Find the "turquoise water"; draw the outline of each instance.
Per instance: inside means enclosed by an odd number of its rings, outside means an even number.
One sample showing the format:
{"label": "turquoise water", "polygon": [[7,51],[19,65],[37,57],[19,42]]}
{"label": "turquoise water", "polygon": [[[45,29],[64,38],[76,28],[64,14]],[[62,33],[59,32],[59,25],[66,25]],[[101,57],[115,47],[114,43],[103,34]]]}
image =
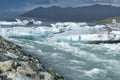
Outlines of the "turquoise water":
{"label": "turquoise water", "polygon": [[[24,28],[17,28],[3,29],[3,31],[1,27],[0,32],[0,34],[4,37],[8,37],[6,38],[22,46],[25,50],[30,51],[30,53],[40,59],[43,64],[44,64],[46,68],[52,67],[53,68],[59,73],[64,76],[65,80],[120,80],[120,43],[118,44],[90,44],[72,43],[68,43],[60,42],[62,43],[57,42],[49,41],[50,37],[48,40],[44,40],[46,39],[46,36],[42,36],[45,34],[39,33],[39,34],[34,32],[38,31],[39,32],[39,30],[37,30],[41,28],[34,29],[36,28],[26,28],[22,27]],[[43,30],[44,29],[40,30],[43,31]],[[38,35],[41,34],[43,35]]]}
{"label": "turquoise water", "polygon": [[[32,40],[27,40],[23,39],[21,40],[17,40],[16,42],[22,45],[25,49],[30,51],[34,53],[34,55],[40,56],[39,57],[44,65],[48,68],[48,67],[52,67],[53,68],[62,75],[64,76],[65,80],[120,80],[120,44],[89,44],[71,43],[63,43],[47,42],[43,42]],[[23,45],[24,43],[24,47]]]}

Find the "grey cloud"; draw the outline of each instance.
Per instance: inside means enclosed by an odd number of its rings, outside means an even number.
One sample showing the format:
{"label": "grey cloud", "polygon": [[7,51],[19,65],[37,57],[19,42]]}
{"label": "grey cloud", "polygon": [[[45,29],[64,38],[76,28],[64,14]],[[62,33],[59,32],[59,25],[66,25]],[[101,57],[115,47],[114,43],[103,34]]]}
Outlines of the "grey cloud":
{"label": "grey cloud", "polygon": [[[47,3],[47,5],[57,5],[57,6],[61,6],[61,7],[78,7],[78,6],[92,5],[92,4],[107,4],[107,5],[116,5],[116,6],[119,6],[120,5],[120,0],[40,0],[39,4],[42,4],[42,5],[44,4]],[[42,3],[43,3],[43,4]]]}
{"label": "grey cloud", "polygon": [[41,0],[37,2],[34,3],[37,4],[41,5],[42,3],[42,5],[45,4],[43,5],[47,4],[51,4],[51,1],[49,0]]}

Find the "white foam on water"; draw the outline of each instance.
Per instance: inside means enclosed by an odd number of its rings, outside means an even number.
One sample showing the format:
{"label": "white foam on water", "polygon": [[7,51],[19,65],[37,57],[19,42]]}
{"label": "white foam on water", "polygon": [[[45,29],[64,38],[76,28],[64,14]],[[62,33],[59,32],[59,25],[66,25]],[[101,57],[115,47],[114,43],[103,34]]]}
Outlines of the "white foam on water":
{"label": "white foam on water", "polygon": [[118,51],[119,50],[120,52],[120,43],[118,44],[104,44],[103,46],[107,48],[112,51]]}
{"label": "white foam on water", "polygon": [[103,73],[107,72],[103,70],[98,68],[94,68],[88,71],[85,71],[85,75],[90,77],[94,77],[94,75],[100,75],[98,74]]}
{"label": "white foam on water", "polygon": [[68,59],[69,63],[74,64],[87,64],[83,61],[73,60],[74,59],[70,60],[69,61]]}
{"label": "white foam on water", "polygon": [[[56,69],[59,68],[58,71],[61,71],[61,73],[64,73],[62,74],[66,76],[64,77],[69,77],[73,76],[72,78],[77,80],[78,79],[84,78],[84,76],[92,77],[93,79],[97,77],[98,79],[100,78],[99,75],[105,76],[107,74],[107,70],[112,70],[110,69],[114,70],[113,73],[115,73],[115,74],[119,72],[119,68],[120,66],[117,66],[120,64],[117,60],[109,59],[105,59],[105,58],[103,59],[99,57],[95,54],[92,53],[88,51],[86,51],[80,48],[87,47],[92,47],[97,50],[97,49],[102,50],[101,48],[104,48],[103,44],[97,45],[92,45],[92,46],[88,44],[86,45],[80,44],[80,46],[77,45],[77,47],[75,46],[70,45],[72,44],[61,42],[63,43],[50,42],[46,42],[35,41],[31,42],[31,44],[25,44],[27,46],[25,47],[33,48],[28,46],[34,46],[36,49],[36,50],[34,49],[37,53],[38,54],[44,57],[44,60],[47,60],[48,64],[48,66],[53,65]],[[60,50],[66,52],[64,53],[52,52],[51,54],[51,51],[49,52],[43,52],[43,50],[39,48],[36,48],[36,46],[32,45],[33,43],[34,45],[34,43],[38,45],[44,45],[48,47],[52,47],[56,50]],[[86,61],[89,61],[92,63],[97,62],[95,63],[99,62],[97,63],[103,63],[105,67],[106,68],[102,69],[95,67],[97,68],[92,68],[91,70],[87,70],[82,66],[86,66],[90,64],[86,64],[86,62]],[[66,59],[65,54],[70,55],[74,58],[72,58],[67,60],[67,57]],[[76,59],[76,57],[77,57],[82,60],[80,60]],[[87,60],[85,61],[84,61],[80,58],[86,59],[84,60]],[[65,70],[63,69],[67,70],[65,72],[61,70]],[[68,74],[67,72],[69,72],[69,76]],[[101,66],[103,66],[102,64]],[[109,51],[109,48],[108,49]]]}
{"label": "white foam on water", "polygon": [[[54,68],[65,76],[66,79],[66,77],[69,78],[65,80],[87,80],[86,77],[87,76],[89,80],[94,80],[99,79],[97,80],[102,80],[101,77],[105,77],[106,76],[105,80],[108,78],[112,80],[113,80],[112,78],[117,76],[111,75],[113,74],[117,75],[118,78],[120,74],[120,63],[119,56],[120,48],[120,44],[87,44],[73,43],[69,43],[63,42],[59,43],[57,42],[51,41],[53,37],[49,37],[49,39],[45,41],[40,41],[24,39],[19,39],[9,38],[9,35],[10,36],[14,35],[18,36],[22,35],[29,35],[33,36],[40,37],[39,35],[43,34],[41,35],[49,34],[50,31],[52,31],[51,28],[44,27],[36,27],[38,28],[32,27],[16,27],[12,28],[0,28],[0,34],[5,37],[7,37],[12,41],[13,41],[18,44],[19,44],[24,47],[24,48],[33,52],[35,53],[32,55],[36,54],[42,57],[39,58],[44,60],[42,61],[45,61],[48,67],[54,67]],[[63,23],[65,24],[60,23],[55,25],[56,26],[66,26],[73,29],[75,26],[80,27],[80,25],[75,23]],[[101,27],[99,25],[95,27]],[[116,79],[114,78],[114,80],[118,80]],[[119,58],[116,58],[117,57]]]}
{"label": "white foam on water", "polygon": [[[71,54],[77,57],[79,56],[80,57],[84,57],[84,58],[92,60],[96,61],[100,61],[101,59],[95,55],[90,52],[82,50],[78,47],[71,46],[69,43],[61,43],[59,47],[58,45],[57,48],[68,52],[69,52],[73,53]],[[83,45],[82,44],[82,46],[83,46]],[[86,45],[85,44],[85,46],[86,46]],[[88,57],[89,57],[90,58],[88,58]]]}
{"label": "white foam on water", "polygon": [[60,53],[54,53],[50,55],[53,57],[58,57]]}

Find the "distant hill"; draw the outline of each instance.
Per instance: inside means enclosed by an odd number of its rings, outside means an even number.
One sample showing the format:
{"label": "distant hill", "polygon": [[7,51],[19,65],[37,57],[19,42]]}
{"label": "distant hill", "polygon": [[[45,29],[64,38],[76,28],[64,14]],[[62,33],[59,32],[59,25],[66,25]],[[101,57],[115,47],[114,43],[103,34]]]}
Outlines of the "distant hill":
{"label": "distant hill", "polygon": [[63,8],[55,6],[46,8],[40,7],[36,8],[25,13],[19,16],[24,17],[39,18],[42,20],[55,21],[76,21],[74,22],[84,21],[89,22],[102,20],[108,18],[119,16],[120,16],[120,7],[115,7],[108,5],[95,5],[91,6],[79,7],[74,8],[70,7]]}
{"label": "distant hill", "polygon": [[102,24],[111,23],[113,19],[116,19],[117,22],[120,22],[120,15],[119,17],[115,17],[109,18],[102,20],[96,22],[96,24]]}

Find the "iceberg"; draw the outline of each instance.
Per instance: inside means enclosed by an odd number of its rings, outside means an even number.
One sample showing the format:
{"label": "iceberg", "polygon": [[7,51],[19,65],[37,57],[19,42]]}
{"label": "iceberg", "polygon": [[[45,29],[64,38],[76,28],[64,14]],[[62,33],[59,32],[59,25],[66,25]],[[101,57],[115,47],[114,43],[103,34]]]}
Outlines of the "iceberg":
{"label": "iceberg", "polygon": [[0,21],[0,25],[12,25],[10,26],[14,25],[12,26],[16,25],[14,26],[19,25],[41,25],[42,22],[40,21],[36,21],[33,19],[26,20],[28,19],[25,20],[16,19],[14,19],[17,21]]}
{"label": "iceberg", "polygon": [[83,22],[76,23],[74,22],[62,22],[64,23],[59,23],[51,24],[52,28],[53,31],[51,31],[55,34],[61,33],[67,31],[81,27],[85,27],[88,26],[87,23]]}
{"label": "iceberg", "polygon": [[0,28],[0,35],[6,38],[18,38],[16,39],[20,38],[18,39],[24,39],[37,40],[41,40],[45,38],[51,34],[52,33],[50,28],[49,27],[45,27],[39,26],[41,27],[11,27],[7,28],[9,27],[5,28],[6,27]]}
{"label": "iceberg", "polygon": [[[19,39],[17,38],[24,39],[41,40],[46,41],[44,40],[50,41],[52,40],[56,42],[71,42],[88,43],[113,43],[120,42],[120,26],[119,28],[120,23],[117,23],[114,19],[113,22],[111,24],[101,25],[89,26],[87,23],[83,22],[77,22],[79,23],[71,22],[66,22],[60,23],[62,22],[54,23],[49,24],[52,26],[40,26],[42,25],[34,26],[36,25],[29,26],[27,23],[28,23],[27,21],[29,20],[24,20],[25,25],[28,25],[28,26],[19,25],[11,27],[12,26],[6,27],[2,27],[2,24],[0,27],[0,32],[1,36],[4,36],[8,38],[15,38]],[[42,23],[40,21],[36,21],[31,19],[32,23],[33,21],[35,25],[40,24]],[[14,22],[7,22],[3,21],[4,24],[9,24]],[[19,20],[16,21],[21,24],[21,21]]]}
{"label": "iceberg", "polygon": [[60,34],[56,34],[53,39],[58,42],[73,42],[88,43],[111,43],[116,42],[114,43],[119,42],[120,42],[120,29],[118,30],[111,29],[110,27],[106,27],[105,25],[97,25],[93,27],[85,26],[87,27],[79,27],[75,29],[69,30],[71,31],[67,31],[65,32]]}

